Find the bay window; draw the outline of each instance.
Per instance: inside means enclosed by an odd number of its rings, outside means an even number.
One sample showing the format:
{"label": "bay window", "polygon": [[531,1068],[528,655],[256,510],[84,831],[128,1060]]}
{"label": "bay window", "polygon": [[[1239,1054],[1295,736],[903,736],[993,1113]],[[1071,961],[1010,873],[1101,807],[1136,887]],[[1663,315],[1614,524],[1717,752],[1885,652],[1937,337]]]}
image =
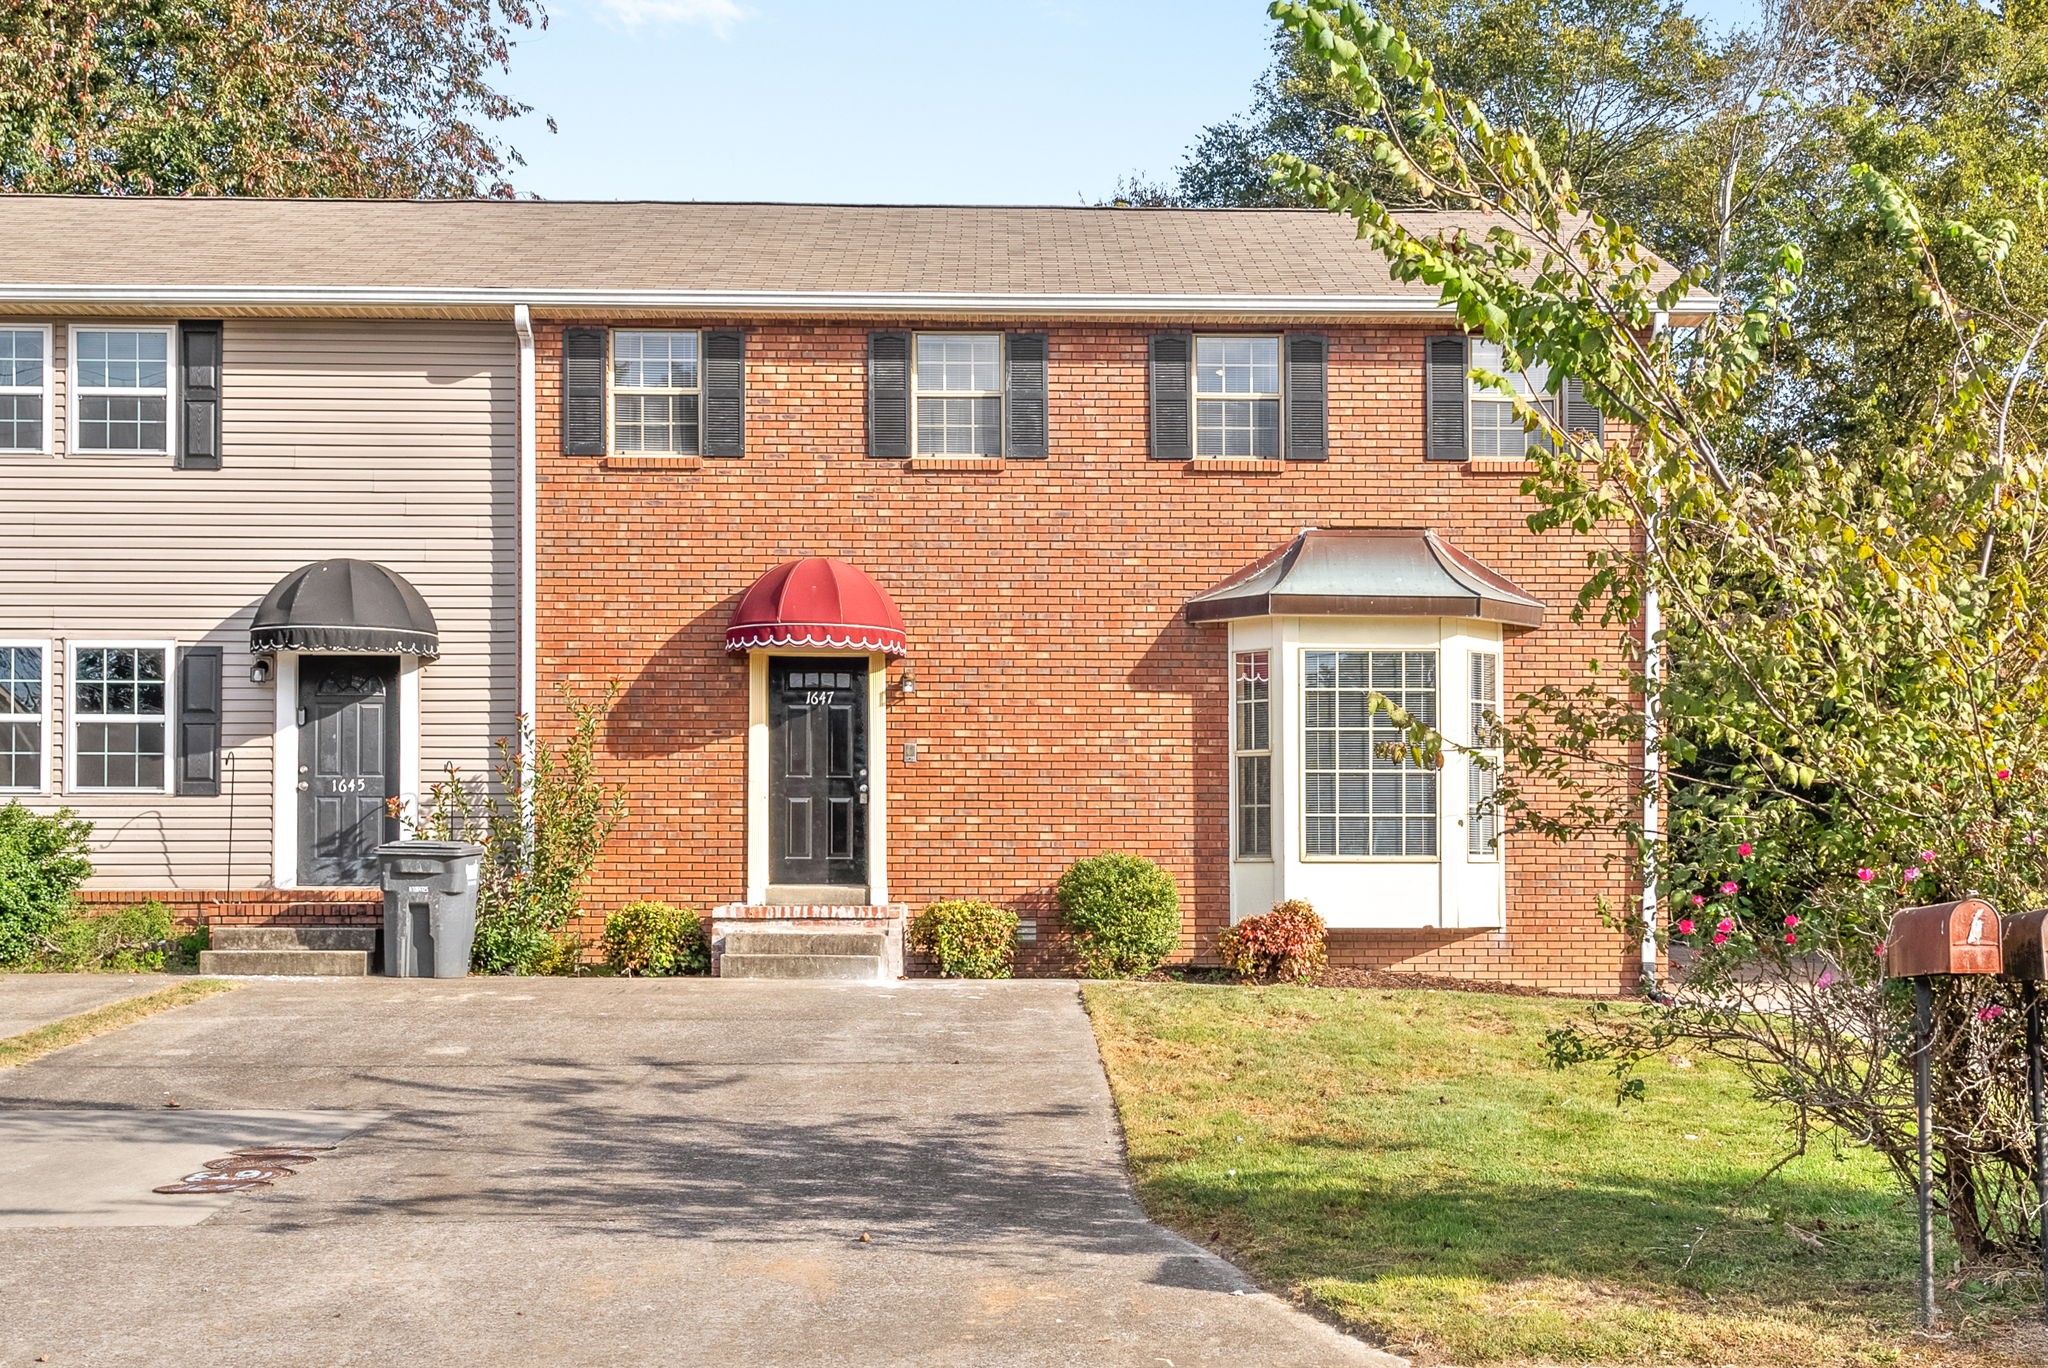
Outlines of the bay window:
{"label": "bay window", "polygon": [[1270,859],[1272,855],[1272,756],[1270,722],[1270,657],[1267,651],[1237,653],[1233,678],[1235,725],[1233,744],[1236,768],[1236,852],[1238,859]]}
{"label": "bay window", "polygon": [[1501,825],[1497,804],[1503,755],[1500,728],[1501,713],[1499,655],[1494,651],[1476,650],[1469,655],[1469,719],[1471,752],[1468,756],[1468,855],[1480,857],[1497,856]]}
{"label": "bay window", "polygon": [[1416,721],[1434,727],[1437,716],[1437,659],[1435,651],[1363,650],[1308,650],[1303,658],[1303,850],[1308,857],[1433,857],[1437,855],[1438,770],[1419,762],[1404,727],[1369,703],[1376,692]]}

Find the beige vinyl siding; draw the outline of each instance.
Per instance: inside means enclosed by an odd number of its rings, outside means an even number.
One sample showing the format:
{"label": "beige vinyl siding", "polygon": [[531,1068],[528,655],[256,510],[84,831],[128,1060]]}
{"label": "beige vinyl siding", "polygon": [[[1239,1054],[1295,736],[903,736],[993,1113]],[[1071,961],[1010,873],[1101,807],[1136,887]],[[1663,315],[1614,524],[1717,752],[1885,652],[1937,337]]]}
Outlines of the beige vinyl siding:
{"label": "beige vinyl siding", "polygon": [[[232,827],[233,888],[268,887],[272,871],[274,685],[249,682],[248,622],[258,601],[283,574],[310,562],[343,555],[380,562],[408,578],[437,616],[442,654],[420,672],[421,790],[452,764],[477,774],[492,763],[492,739],[510,732],[516,708],[516,344],[508,323],[332,320],[228,320],[223,343],[223,470],[177,471],[170,458],[65,454],[67,319],[57,319],[56,456],[0,455],[9,511],[0,520],[0,636],[53,639],[52,794],[24,800],[41,809],[67,804],[95,823],[96,888],[223,888]],[[94,639],[163,640],[224,647],[224,793],[217,800],[154,794],[65,794],[68,643]]]}

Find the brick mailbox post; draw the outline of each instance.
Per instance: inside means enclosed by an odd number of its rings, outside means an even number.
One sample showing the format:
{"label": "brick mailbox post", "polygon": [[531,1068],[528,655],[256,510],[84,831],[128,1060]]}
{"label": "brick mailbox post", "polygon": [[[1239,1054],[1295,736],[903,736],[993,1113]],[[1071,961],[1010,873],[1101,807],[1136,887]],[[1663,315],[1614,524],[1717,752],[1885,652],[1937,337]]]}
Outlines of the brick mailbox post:
{"label": "brick mailbox post", "polygon": [[1884,976],[1912,980],[1915,998],[1914,1058],[1919,1170],[1917,1193],[1921,1263],[1920,1313],[1923,1326],[1931,1327],[1935,1320],[1931,1187],[1932,1179],[1930,1077],[1933,979],[1939,977],[1999,975],[2004,969],[2000,916],[1987,900],[1971,897],[1947,903],[1903,909],[1896,914],[1885,943]]}

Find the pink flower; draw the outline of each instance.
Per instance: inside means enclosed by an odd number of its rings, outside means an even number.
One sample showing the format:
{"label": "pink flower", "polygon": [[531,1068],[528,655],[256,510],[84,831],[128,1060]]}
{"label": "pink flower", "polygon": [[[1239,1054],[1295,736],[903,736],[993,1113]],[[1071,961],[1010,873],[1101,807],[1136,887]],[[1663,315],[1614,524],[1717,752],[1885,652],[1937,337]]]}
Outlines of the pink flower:
{"label": "pink flower", "polygon": [[1919,852],[1919,861],[1922,866],[1930,865],[1935,861],[1936,852],[1930,848]]}
{"label": "pink flower", "polygon": [[1753,853],[1753,847],[1751,843],[1743,842],[1738,845],[1737,850],[1738,856],[1746,858]]}
{"label": "pink flower", "polygon": [[1887,948],[1883,942],[1878,942],[1873,951],[1875,957],[1882,959]]}
{"label": "pink flower", "polygon": [[1712,943],[1717,946],[1721,945],[1727,941],[1728,937],[1726,933],[1717,931],[1712,938]]}
{"label": "pink flower", "polygon": [[1867,883],[1871,881],[1874,877],[1873,871],[1866,867],[1861,867],[1856,871],[1856,876],[1859,881]]}
{"label": "pink flower", "polygon": [[2008,768],[2001,767],[1996,772],[1996,778],[2000,781],[2006,781],[2010,779],[2011,773]]}
{"label": "pink flower", "polygon": [[1784,918],[1783,924],[1788,929],[1794,928],[1800,924],[1800,919],[1797,914],[1787,914]]}
{"label": "pink flower", "polygon": [[1904,877],[1907,882],[1917,880],[1921,874],[1921,870],[1915,866],[1909,866],[1904,872]]}
{"label": "pink flower", "polygon": [[1980,1022],[1995,1022],[2005,1014],[2005,1007],[1994,1004],[1978,1010],[1977,1017]]}
{"label": "pink flower", "polygon": [[1784,936],[1784,942],[1789,945],[1796,945],[1796,932],[1791,931],[1787,931]]}
{"label": "pink flower", "polygon": [[1696,893],[1691,896],[1691,904],[1695,907],[1699,907],[1703,906],[1706,900],[1704,896]]}
{"label": "pink flower", "polygon": [[1820,990],[1825,990],[1836,982],[1836,976],[1832,968],[1826,968],[1815,981],[1815,987]]}
{"label": "pink flower", "polygon": [[1731,880],[1725,881],[1719,886],[1719,890],[1722,894],[1731,896],[1737,894],[1740,890],[1740,885],[1736,882]]}
{"label": "pink flower", "polygon": [[1718,922],[1716,930],[1724,935],[1734,930],[1734,922],[1730,919],[1724,918]]}
{"label": "pink flower", "polygon": [[1681,935],[1692,935],[1696,925],[1690,917],[1678,920],[1677,929]]}

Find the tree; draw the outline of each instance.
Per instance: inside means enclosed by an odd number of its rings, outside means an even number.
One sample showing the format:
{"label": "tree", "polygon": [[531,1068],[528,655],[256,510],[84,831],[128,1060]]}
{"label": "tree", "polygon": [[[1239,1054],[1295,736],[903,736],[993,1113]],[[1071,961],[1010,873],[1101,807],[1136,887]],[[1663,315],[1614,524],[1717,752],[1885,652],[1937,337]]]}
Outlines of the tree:
{"label": "tree", "polygon": [[529,111],[492,87],[491,76],[507,67],[514,31],[547,23],[539,0],[17,0],[0,8],[0,190],[35,193],[178,194],[401,197],[509,196],[508,172],[524,162],[489,126]]}
{"label": "tree", "polygon": [[[1471,93],[1492,120],[1528,129],[1543,149],[1547,164],[1570,173],[1581,192],[1620,207],[1638,205],[1658,191],[1678,137],[1704,116],[1727,63],[1716,46],[1676,0],[1389,0],[1384,14],[1437,60],[1440,80]],[[1383,177],[1337,130],[1362,118],[1345,83],[1335,80],[1284,26],[1273,41],[1273,63],[1256,87],[1249,114],[1204,128],[1180,167],[1171,198],[1190,205],[1275,205],[1301,202],[1268,174],[1267,157],[1289,153],[1371,183],[1392,202],[1403,202],[1399,182]],[[1133,202],[1157,202],[1140,183],[1119,190]]]}
{"label": "tree", "polygon": [[[1502,345],[1509,364],[1571,375],[1626,439],[1604,442],[1558,429],[1550,412],[1517,400],[1527,425],[1548,439],[1533,451],[1531,526],[1582,537],[1590,570],[1576,612],[1610,624],[1636,661],[1621,677],[1518,696],[1509,720],[1504,805],[1520,830],[1566,836],[1600,825],[1633,835],[1657,878],[1663,934],[1698,950],[1693,976],[1635,1014],[1605,1014],[1555,1038],[1559,1059],[1608,1058],[1620,1069],[1675,1043],[1727,1057],[1792,1114],[1801,1146],[1816,1126],[1880,1152],[1905,1180],[1914,1148],[1904,984],[1883,981],[1876,952],[1898,907],[1973,890],[2011,909],[2048,898],[2048,770],[2034,758],[2048,753],[2048,502],[2042,497],[2048,392],[2040,361],[2048,311],[2015,300],[2013,251],[2042,202],[1981,202],[1970,217],[1924,214],[1899,184],[1871,165],[1846,168],[1810,188],[1860,228],[1868,269],[1815,275],[1795,244],[1781,244],[1758,291],[1696,330],[1660,329],[1658,320],[1711,274],[1709,262],[1677,275],[1546,161],[1540,142],[1438,83],[1430,59],[1397,29],[1351,0],[1282,0],[1272,10],[1365,118],[1337,135],[1417,200],[1490,209],[1498,226],[1481,235],[1412,232],[1369,183],[1283,153],[1273,167],[1292,195],[1350,216],[1399,277],[1434,284],[1465,326]],[[1941,993],[1934,1050],[1938,1182],[1950,1231],[1970,1259],[2020,1248],[2035,1220],[2013,1004],[1997,984],[1962,982]],[[1831,432],[1823,445],[1754,418],[1753,397],[1792,381],[1826,388],[1826,375],[1786,376],[1787,358],[1810,351],[1803,300],[1832,293],[1901,295],[1892,305],[1922,340],[1928,392],[1906,417]],[[1616,743],[1641,733],[1643,700],[1654,686],[1665,725],[1654,778],[1615,755]],[[1636,817],[1647,795],[1671,812],[1673,839],[1649,842]],[[1635,629],[1652,589],[1664,610],[1665,634],[1643,651]],[[1844,368],[1861,374],[1854,335],[1843,335]]]}

